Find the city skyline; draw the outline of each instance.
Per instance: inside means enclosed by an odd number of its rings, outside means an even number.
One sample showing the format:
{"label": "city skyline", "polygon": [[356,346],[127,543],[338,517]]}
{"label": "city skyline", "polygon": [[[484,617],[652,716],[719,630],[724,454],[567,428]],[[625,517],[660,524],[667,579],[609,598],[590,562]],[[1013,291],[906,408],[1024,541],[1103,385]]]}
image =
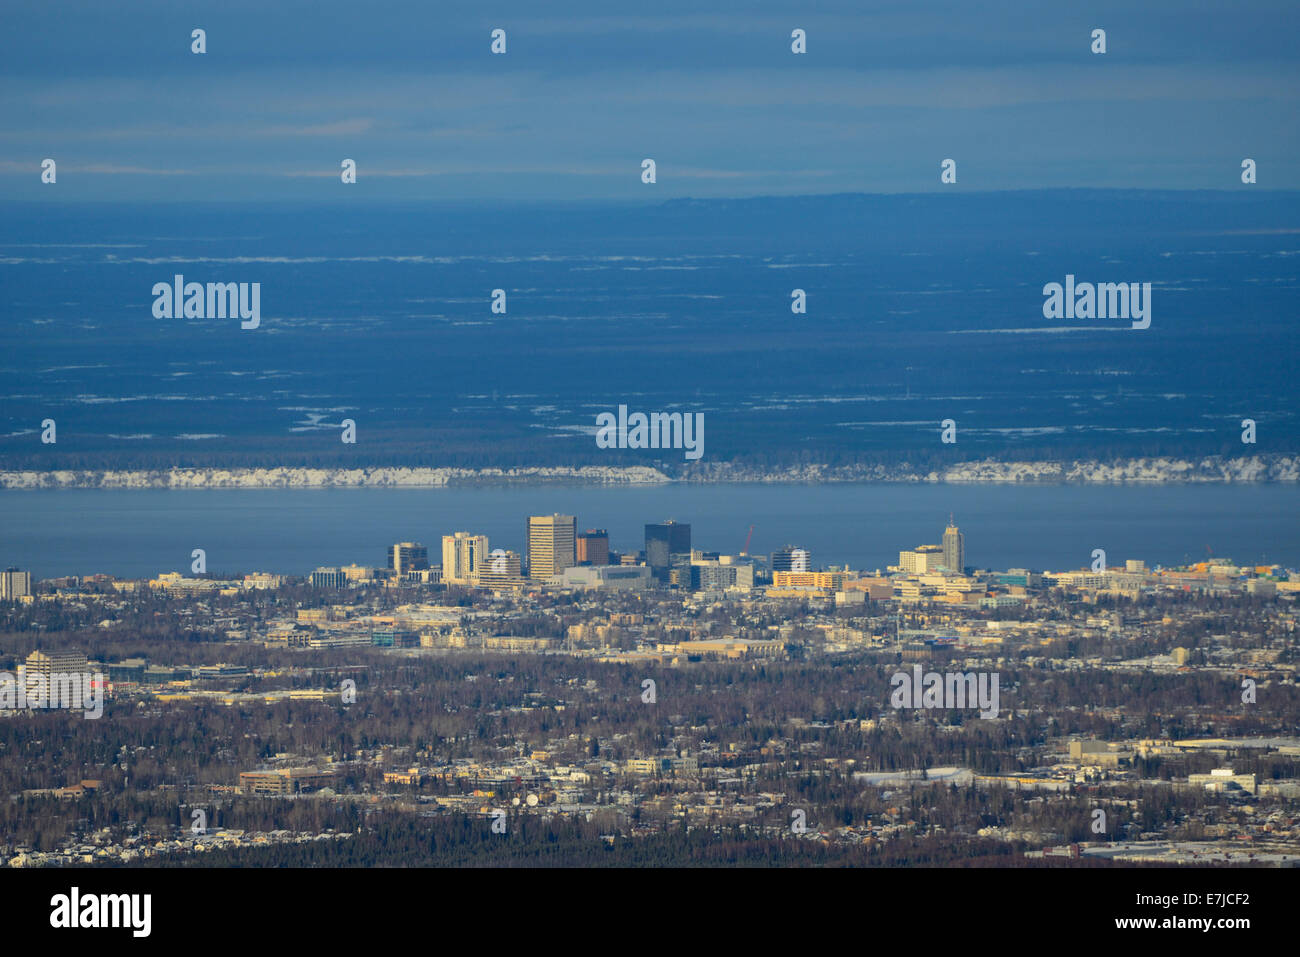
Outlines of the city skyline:
{"label": "city skyline", "polygon": [[[928,927],[939,869],[974,887],[975,911],[1037,940],[1159,929],[1237,932],[1268,928],[1285,897],[1263,869],[1300,869],[1300,381],[1293,331],[1300,286],[1300,7],[1282,0],[1067,4],[928,0],[725,6],[417,2],[60,0],[7,10],[0,50],[0,267],[6,352],[0,373],[0,866],[13,928],[186,943],[233,873],[269,906],[223,908],[224,927],[253,940],[375,944],[374,914],[438,893],[461,924],[500,927],[501,877],[524,871],[641,874],[633,892],[715,869],[764,875],[712,904],[801,895],[796,869],[851,869],[901,903],[896,920]],[[305,934],[291,918],[346,886],[353,912]],[[794,913],[797,922],[861,904],[857,877]]]}
{"label": "city skyline", "polygon": [[[943,527],[942,544],[921,544],[899,551],[897,564],[867,569],[832,563],[814,563],[811,551],[788,543],[765,555],[741,551],[733,553],[691,547],[689,523],[668,522],[646,524],[646,549],[624,553],[610,547],[608,532],[596,528],[577,534],[577,516],[557,514],[527,517],[524,553],[492,546],[488,535],[461,530],[441,536],[442,564],[430,564],[427,547],[418,541],[403,541],[385,547],[385,563],[320,566],[300,576],[322,587],[343,587],[354,581],[372,581],[383,571],[392,579],[473,587],[513,587],[539,586],[562,579],[565,569],[597,565],[589,560],[578,560],[576,549],[568,545],[587,536],[601,542],[605,559],[618,558],[606,567],[645,566],[661,587],[699,588],[699,582],[673,580],[668,574],[675,567],[698,567],[712,564],[749,565],[762,568],[767,574],[841,572],[860,574],[922,576],[936,573],[943,577],[964,578],[970,572],[990,575],[999,569],[965,565],[965,536],[951,514]],[[1263,561],[1236,563],[1231,558],[1209,554],[1202,560],[1173,565],[1127,556],[1114,566],[1107,565],[1104,552],[1094,554],[1091,568],[1085,563],[1076,568],[1041,568],[1028,564],[1002,569],[1016,574],[1105,573],[1144,575],[1171,569],[1209,569],[1212,578],[1214,567],[1235,569],[1225,577],[1295,573],[1296,569]],[[0,599],[12,599],[31,594],[31,582],[80,577],[124,578],[99,571],[34,580],[30,573],[13,565],[0,574]],[[231,569],[249,579],[268,574],[279,580],[295,577],[293,572]],[[536,554],[540,564],[535,573],[530,558]],[[486,576],[489,585],[481,585],[480,576]],[[195,578],[215,577],[204,572]]]}

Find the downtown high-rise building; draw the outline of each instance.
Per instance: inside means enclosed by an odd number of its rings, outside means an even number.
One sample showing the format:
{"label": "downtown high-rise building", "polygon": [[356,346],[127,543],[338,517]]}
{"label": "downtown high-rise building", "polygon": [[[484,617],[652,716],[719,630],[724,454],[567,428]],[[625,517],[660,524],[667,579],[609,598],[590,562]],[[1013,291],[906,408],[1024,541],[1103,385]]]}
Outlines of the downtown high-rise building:
{"label": "downtown high-rise building", "polygon": [[528,516],[527,529],[528,578],[535,581],[543,581],[563,574],[565,569],[576,566],[576,517],[569,515],[554,514],[547,516]]}
{"label": "downtown high-rise building", "polygon": [[348,583],[348,578],[342,569],[335,567],[322,567],[317,568],[311,573],[310,580],[313,588],[345,588]]}
{"label": "downtown high-rise building", "polygon": [[484,535],[476,535],[466,532],[457,532],[453,535],[443,536],[442,543],[442,582],[453,584],[470,584],[481,563],[488,561],[489,550],[488,537]]}
{"label": "downtown high-rise building", "polygon": [[954,574],[963,574],[965,566],[965,556],[964,535],[959,530],[950,516],[950,522],[944,531],[942,539],[943,561],[944,567]]}
{"label": "downtown high-rise building", "polygon": [[484,561],[480,562],[474,573],[473,580],[477,587],[495,589],[521,589],[527,582],[523,576],[521,558],[518,553],[497,548],[488,553]]}
{"label": "downtown high-rise building", "polygon": [[589,529],[576,537],[576,562],[580,565],[605,566],[610,565],[609,535],[605,529]]}
{"label": "downtown high-rise building", "polygon": [[31,591],[31,579],[30,572],[20,570],[16,568],[10,568],[0,573],[0,600],[14,600],[29,595]]}
{"label": "downtown high-rise building", "polygon": [[808,572],[812,571],[810,552],[806,549],[791,545],[787,545],[772,552],[771,561],[771,571],[776,572]]}
{"label": "downtown high-rise building", "polygon": [[944,563],[944,552],[941,545],[920,545],[913,549],[900,552],[898,567],[905,573],[923,575],[938,572]]}
{"label": "downtown high-rise building", "polygon": [[84,653],[72,651],[57,651],[49,653],[36,650],[29,654],[25,660],[25,670],[28,677],[40,675],[48,682],[56,675],[84,673],[89,673],[90,669],[88,659]]}
{"label": "downtown high-rise building", "polygon": [[645,558],[653,576],[662,581],[669,581],[670,571],[674,566],[682,566],[689,570],[691,555],[691,525],[671,521],[645,525]]}
{"label": "downtown high-rise building", "polygon": [[387,557],[387,567],[393,571],[394,577],[400,578],[410,571],[424,570],[429,568],[427,548],[421,544],[412,542],[401,542],[389,547]]}

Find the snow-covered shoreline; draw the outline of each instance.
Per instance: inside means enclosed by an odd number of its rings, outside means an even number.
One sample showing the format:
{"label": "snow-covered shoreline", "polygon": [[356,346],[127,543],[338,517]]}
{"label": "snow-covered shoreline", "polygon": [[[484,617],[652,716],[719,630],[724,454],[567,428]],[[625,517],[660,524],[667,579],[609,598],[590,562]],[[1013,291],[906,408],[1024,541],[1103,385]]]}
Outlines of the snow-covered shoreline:
{"label": "snow-covered shoreline", "polygon": [[473,469],[384,467],[360,469],[266,468],[135,470],[0,471],[0,489],[115,488],[229,489],[234,488],[430,488],[483,484],[546,484],[651,485],[672,482],[707,483],[821,483],[844,482],[1137,484],[1184,483],[1300,483],[1300,456],[1256,456],[1236,458],[1208,457],[1198,459],[1142,458],[1104,462],[1095,460],[1002,462],[991,460],[960,463],[941,470],[922,470],[907,466],[801,466],[771,471],[723,463],[693,465],[671,474],[653,467],[542,467]]}

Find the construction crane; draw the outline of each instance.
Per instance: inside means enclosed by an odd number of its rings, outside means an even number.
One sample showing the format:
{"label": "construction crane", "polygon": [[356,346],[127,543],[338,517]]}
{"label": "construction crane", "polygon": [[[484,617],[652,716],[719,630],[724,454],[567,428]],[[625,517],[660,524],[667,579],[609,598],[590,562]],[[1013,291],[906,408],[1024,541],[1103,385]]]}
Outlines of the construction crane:
{"label": "construction crane", "polygon": [[741,556],[747,556],[753,532],[756,526],[751,523],[745,544],[740,553]]}

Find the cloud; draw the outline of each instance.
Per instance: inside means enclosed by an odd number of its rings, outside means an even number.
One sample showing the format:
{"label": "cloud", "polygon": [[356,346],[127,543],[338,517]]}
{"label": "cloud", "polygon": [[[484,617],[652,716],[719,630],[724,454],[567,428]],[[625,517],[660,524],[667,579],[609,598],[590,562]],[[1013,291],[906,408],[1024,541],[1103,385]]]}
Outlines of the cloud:
{"label": "cloud", "polygon": [[[938,188],[937,161],[950,155],[959,161],[961,190],[1068,186],[1224,188],[1236,177],[1222,155],[1256,156],[1271,185],[1293,182],[1299,174],[1291,116],[1300,104],[1300,60],[1286,37],[1297,16],[1279,4],[1253,0],[1219,14],[1161,0],[1133,9],[1105,5],[1086,15],[993,0],[975,7],[922,1],[871,6],[838,0],[810,9],[759,0],[740,13],[671,0],[622,16],[599,2],[576,2],[559,11],[503,0],[487,12],[413,4],[344,17],[336,0],[261,11],[249,0],[229,0],[209,26],[209,54],[188,53],[188,31],[159,0],[108,15],[90,4],[51,31],[39,11],[18,10],[8,26],[13,55],[0,60],[1,173],[0,196],[31,198],[41,157],[56,157],[60,173],[114,176],[117,184],[60,176],[60,195],[264,198],[319,198],[345,156],[359,162],[358,195],[419,198],[650,198]],[[1111,53],[1094,57],[1087,49],[1093,19],[1106,20]],[[488,30],[498,24],[509,30],[509,54],[488,53]],[[808,30],[809,53],[791,55],[788,35],[794,26]],[[652,190],[638,181],[643,157],[657,160],[659,181]],[[185,178],[155,188],[150,176]]]}
{"label": "cloud", "polygon": [[290,137],[301,136],[338,136],[362,134],[370,131],[374,125],[374,121],[366,117],[321,124],[297,126],[274,126],[255,129],[253,135],[273,137],[278,136]]}
{"label": "cloud", "polygon": [[[189,169],[148,167],[107,163],[91,163],[59,162],[58,172],[61,177],[68,174],[123,175],[195,176],[197,171]],[[40,170],[39,162],[28,161],[6,160],[0,162],[0,173],[23,173],[38,175]]]}

